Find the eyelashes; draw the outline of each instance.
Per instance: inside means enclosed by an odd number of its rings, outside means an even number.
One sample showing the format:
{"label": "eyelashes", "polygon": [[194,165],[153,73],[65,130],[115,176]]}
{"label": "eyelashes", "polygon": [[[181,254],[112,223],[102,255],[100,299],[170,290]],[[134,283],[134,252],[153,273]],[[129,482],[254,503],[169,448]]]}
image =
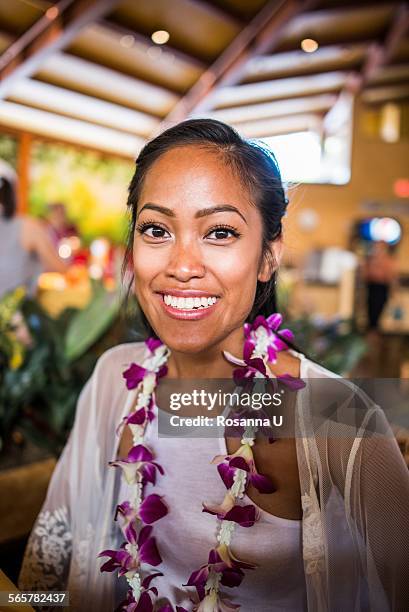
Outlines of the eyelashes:
{"label": "eyelashes", "polygon": [[227,224],[219,224],[215,225],[210,229],[206,235],[207,236],[212,233],[217,232],[228,232],[232,234],[235,238],[239,238],[242,234],[236,228]]}
{"label": "eyelashes", "polygon": [[[242,235],[237,228],[228,224],[216,224],[210,228],[205,235],[205,237],[209,237],[212,233],[226,233],[231,235],[227,236],[215,238],[216,241],[220,241],[228,239],[232,237],[238,238]],[[147,235],[147,231],[150,230],[169,233],[169,231],[162,225],[159,222],[151,220],[147,220],[143,222],[136,225],[135,230],[141,235]],[[148,237],[153,239],[157,238],[158,239],[164,238],[164,235],[149,235]]]}
{"label": "eyelashes", "polygon": [[[166,232],[167,231],[165,227],[164,227],[159,223],[155,221],[144,221],[146,222],[139,223],[135,228],[135,229],[140,235],[145,234],[148,229],[157,229],[161,231]],[[154,238],[156,237],[154,236],[150,236]]]}

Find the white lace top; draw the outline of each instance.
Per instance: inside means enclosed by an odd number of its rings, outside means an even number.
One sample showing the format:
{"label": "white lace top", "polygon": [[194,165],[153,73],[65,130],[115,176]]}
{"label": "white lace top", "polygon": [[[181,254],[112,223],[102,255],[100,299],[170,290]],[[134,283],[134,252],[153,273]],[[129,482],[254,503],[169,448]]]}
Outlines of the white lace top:
{"label": "white lace top", "polygon": [[[407,551],[409,536],[409,478],[406,466],[381,410],[366,397],[360,398],[365,406],[358,436],[339,422],[329,419],[318,435],[311,426],[311,406],[317,401],[308,385],[297,394],[296,417],[296,442],[303,514],[301,524],[263,514],[260,523],[249,530],[237,528],[232,544],[233,552],[243,559],[259,563],[261,569],[248,572],[241,586],[228,592],[232,599],[241,600],[243,612],[307,609],[312,612],[405,611],[409,609],[409,565]],[[103,561],[96,558],[101,549],[116,548],[123,539],[113,518],[118,501],[120,482],[119,470],[108,468],[108,462],[117,456],[118,444],[115,430],[122,417],[129,412],[136,395],[123,385],[122,372],[131,362],[142,363],[146,352],[142,342],[115,347],[103,355],[80,396],[73,430],[53,474],[44,505],[30,536],[19,581],[20,588],[26,590],[69,590],[72,611],[112,612],[121,594],[120,581],[112,574],[98,571]],[[155,528],[162,556],[170,571],[164,585],[174,604],[178,585],[191,571],[204,563],[214,539],[210,537],[217,521],[192,507],[206,501],[218,501],[220,484],[215,468],[207,465],[214,453],[206,447],[198,453],[199,443],[216,444],[216,440],[194,440],[196,472],[188,473],[192,465],[192,452],[181,446],[185,440],[160,440],[157,447],[158,460],[166,465],[170,478],[157,483],[170,499],[171,514],[160,520]],[[333,374],[300,355],[302,378],[335,378]],[[374,420],[388,435],[372,439],[370,434]],[[184,482],[188,485],[192,508],[182,501]],[[210,489],[206,491],[200,486],[197,465],[203,456],[200,474]],[[157,585],[163,593],[163,583],[158,578]]]}

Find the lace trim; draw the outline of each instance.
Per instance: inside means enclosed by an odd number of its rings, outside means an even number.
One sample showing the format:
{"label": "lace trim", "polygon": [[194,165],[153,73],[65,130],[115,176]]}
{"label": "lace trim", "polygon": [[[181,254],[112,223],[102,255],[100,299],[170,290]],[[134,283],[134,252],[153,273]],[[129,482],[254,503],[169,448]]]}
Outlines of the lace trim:
{"label": "lace trim", "polygon": [[28,542],[19,579],[19,586],[21,590],[64,590],[66,583],[69,562],[72,550],[72,534],[69,527],[67,506],[63,506],[53,511],[48,510],[40,512]]}
{"label": "lace trim", "polygon": [[312,498],[309,494],[305,494],[301,497],[303,512],[303,556],[305,564],[305,570],[307,574],[324,571],[324,547],[320,511],[315,506]]}

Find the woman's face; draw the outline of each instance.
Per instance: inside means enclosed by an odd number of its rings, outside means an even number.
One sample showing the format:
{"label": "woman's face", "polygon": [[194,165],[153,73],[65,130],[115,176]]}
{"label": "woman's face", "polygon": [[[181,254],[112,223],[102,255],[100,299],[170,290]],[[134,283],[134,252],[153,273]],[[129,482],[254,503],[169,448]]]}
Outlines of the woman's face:
{"label": "woman's face", "polygon": [[133,248],[136,297],[151,325],[163,342],[173,351],[196,353],[212,348],[221,343],[225,346],[229,346],[228,338],[238,334],[253,305],[257,280],[266,281],[270,276],[268,265],[261,261],[262,231],[262,220],[257,208],[249,201],[250,196],[239,180],[215,152],[196,146],[186,146],[172,149],[160,157],[147,172],[139,201]]}

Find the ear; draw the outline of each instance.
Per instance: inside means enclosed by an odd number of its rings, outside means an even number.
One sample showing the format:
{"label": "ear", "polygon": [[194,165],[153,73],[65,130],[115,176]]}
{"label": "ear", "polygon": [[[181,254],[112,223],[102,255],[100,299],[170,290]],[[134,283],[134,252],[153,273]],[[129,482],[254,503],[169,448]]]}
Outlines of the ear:
{"label": "ear", "polygon": [[268,282],[275,270],[279,267],[282,257],[283,247],[283,243],[281,238],[270,243],[269,248],[269,252],[264,255],[257,278],[258,281],[263,282]]}

